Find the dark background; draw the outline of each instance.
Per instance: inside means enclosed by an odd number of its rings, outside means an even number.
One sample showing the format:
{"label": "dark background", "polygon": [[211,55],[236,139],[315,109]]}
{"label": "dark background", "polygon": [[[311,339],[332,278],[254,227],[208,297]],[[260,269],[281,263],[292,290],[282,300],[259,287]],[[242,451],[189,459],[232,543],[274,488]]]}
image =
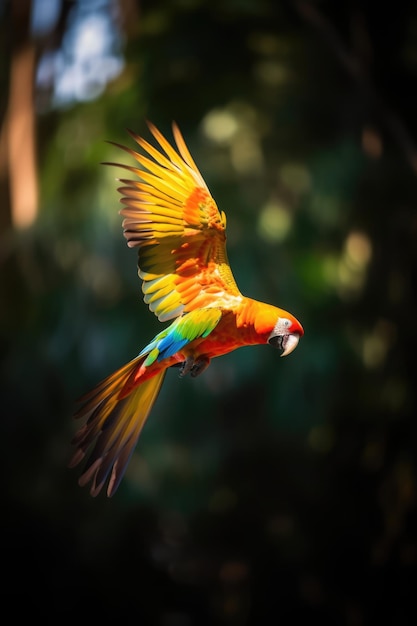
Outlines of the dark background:
{"label": "dark background", "polygon": [[[417,11],[415,3],[245,0],[30,2],[0,3],[0,252],[2,532],[2,606],[47,621],[120,619],[151,626],[246,625],[312,623],[353,626],[380,624],[403,626],[416,623],[417,516],[416,511],[416,389]],[[77,485],[78,470],[67,470],[76,397],[138,353],[161,327],[142,301],[136,270],[136,253],[128,250],[121,233],[116,172],[100,163],[121,158],[107,140],[133,145],[125,129],[147,135],[145,120],[150,119],[168,136],[175,119],[220,208],[228,214],[228,255],[241,292],[288,309],[304,324],[305,334],[296,351],[284,360],[270,347],[247,348],[214,361],[200,379],[181,379],[171,370],[115,498],[92,497]]]}

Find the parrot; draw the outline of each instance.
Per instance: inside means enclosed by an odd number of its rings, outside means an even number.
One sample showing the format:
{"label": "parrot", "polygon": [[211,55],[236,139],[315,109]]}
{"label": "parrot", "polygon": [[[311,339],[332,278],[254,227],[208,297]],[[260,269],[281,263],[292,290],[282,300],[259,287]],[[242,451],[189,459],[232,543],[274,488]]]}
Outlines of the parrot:
{"label": "parrot", "polygon": [[75,449],[69,464],[72,468],[84,461],[82,473],[78,480],[80,486],[90,485],[90,495],[96,497],[105,485],[108,498],[113,496],[120,484],[143,427],[158,396],[168,368],[178,367],[180,376],[198,377],[209,365],[212,359],[245,346],[267,344],[279,349],[282,356],[289,355],[297,346],[304,333],[301,323],[290,313],[280,308],[242,295],[233,276],[226,249],[226,214],[219,209],[194,161],[176,122],[171,123],[174,142],[169,142],[152,122],[146,121],[153,139],[152,143],[132,131],[127,130],[140,151],[110,141],[134,159],[134,164],[107,163],[124,169],[130,178],[118,178],[123,232],[129,248],[137,248],[138,258],[137,267],[145,303],[161,322],[170,322],[133,359],[103,380],[92,390],[79,399],[74,417],[84,422],[71,441]]}

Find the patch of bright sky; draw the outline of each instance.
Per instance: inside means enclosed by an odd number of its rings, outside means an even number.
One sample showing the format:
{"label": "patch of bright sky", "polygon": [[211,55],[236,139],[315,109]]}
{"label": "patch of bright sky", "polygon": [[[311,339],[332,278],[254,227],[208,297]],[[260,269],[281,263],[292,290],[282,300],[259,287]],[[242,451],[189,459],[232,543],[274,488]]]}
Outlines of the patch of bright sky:
{"label": "patch of bright sky", "polygon": [[[46,52],[41,59],[38,66],[37,79],[38,88],[53,86],[52,106],[67,106],[80,101],[94,100],[103,92],[108,82],[117,77],[123,69],[124,63],[122,52],[122,36],[118,27],[117,14],[117,5],[111,0],[82,0],[74,2],[68,19],[67,26],[60,49]],[[34,0],[32,15],[32,32],[35,37],[44,35],[54,28],[61,9],[61,0]]]}
{"label": "patch of bright sky", "polygon": [[31,23],[31,31],[33,36],[37,37],[45,35],[51,30],[52,30],[59,16],[59,12],[62,4],[62,0],[33,0],[32,4]]}

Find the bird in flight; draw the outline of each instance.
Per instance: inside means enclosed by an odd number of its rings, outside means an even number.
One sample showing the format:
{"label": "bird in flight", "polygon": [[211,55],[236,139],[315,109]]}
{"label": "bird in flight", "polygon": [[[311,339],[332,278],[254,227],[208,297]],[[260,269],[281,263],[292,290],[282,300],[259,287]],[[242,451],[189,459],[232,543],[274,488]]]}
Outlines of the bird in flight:
{"label": "bird in flight", "polygon": [[161,322],[172,321],[148,343],[135,358],[106,378],[80,399],[75,417],[84,420],[72,442],[76,449],[70,463],[72,468],[88,457],[78,484],[82,486],[90,483],[90,495],[96,496],[107,482],[107,496],[112,496],[119,486],[142,429],[156,399],[168,367],[179,366],[181,375],[199,376],[209,365],[212,359],[244,346],[268,343],[281,351],[281,357],[290,354],[296,347],[304,331],[299,321],[287,311],[242,295],[232,274],[226,251],[226,216],[217,206],[186,145],[178,126],[173,123],[174,148],[153,124],[148,123],[149,129],[159,146],[155,147],[138,135],[131,133],[141,152],[116,144],[136,160],[139,166],[115,164],[129,171],[136,179],[120,179],[120,187],[124,233],[128,246],[138,250],[138,271],[146,304]]}

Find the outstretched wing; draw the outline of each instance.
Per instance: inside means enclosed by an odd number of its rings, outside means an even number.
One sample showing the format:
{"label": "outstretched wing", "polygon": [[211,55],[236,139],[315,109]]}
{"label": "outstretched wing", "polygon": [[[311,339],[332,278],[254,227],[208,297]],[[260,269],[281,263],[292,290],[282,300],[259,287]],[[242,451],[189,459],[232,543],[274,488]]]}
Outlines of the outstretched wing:
{"label": "outstretched wing", "polygon": [[226,215],[220,212],[190,154],[177,125],[173,123],[173,132],[177,147],[175,150],[153,124],[147,123],[160,148],[156,148],[132,132],[132,137],[143,150],[143,154],[119,145],[139,162],[141,168],[128,165],[121,165],[137,176],[139,180],[119,179],[123,186],[119,188],[125,207],[119,212],[124,216],[123,226],[129,247],[139,247],[138,273],[143,282],[144,300],[161,321],[168,320],[195,309],[219,303],[219,298],[242,297],[231,272],[226,251]]}

